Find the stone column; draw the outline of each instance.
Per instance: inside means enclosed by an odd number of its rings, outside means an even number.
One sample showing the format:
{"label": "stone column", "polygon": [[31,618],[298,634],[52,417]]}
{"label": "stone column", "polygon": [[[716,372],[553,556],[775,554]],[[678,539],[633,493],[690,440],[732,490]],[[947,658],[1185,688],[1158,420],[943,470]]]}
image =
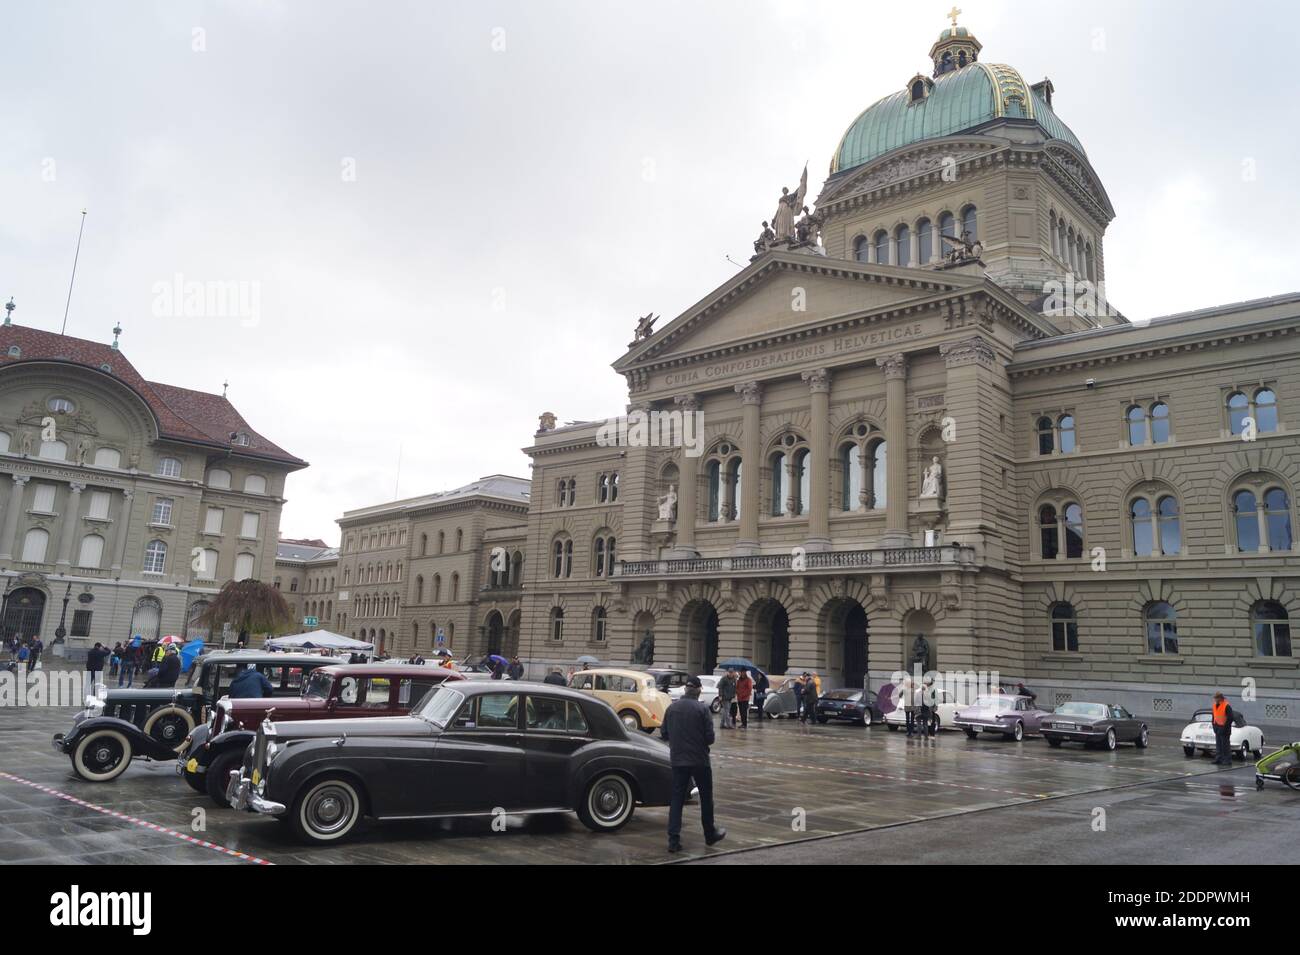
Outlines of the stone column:
{"label": "stone column", "polygon": [[904,353],[879,357],[876,364],[883,369],[886,382],[886,431],[887,451],[886,474],[886,527],[882,543],[891,547],[910,546],[911,538],[908,530],[907,509],[909,494],[907,475],[907,446],[906,410],[907,392],[906,385],[907,359]]}
{"label": "stone column", "polygon": [[13,474],[9,503],[6,510],[2,534],[0,534],[0,559],[9,560],[13,559],[14,540],[17,529],[18,518],[22,508],[24,489],[30,478],[26,475]]}
{"label": "stone column", "polygon": [[761,459],[761,425],[760,418],[762,395],[762,386],[757,380],[734,386],[736,391],[741,395],[743,419],[742,424],[742,487],[738,538],[733,547],[733,555],[756,555],[759,549],[758,530],[760,493],[763,479],[763,463]]}
{"label": "stone column", "polygon": [[[697,517],[698,467],[699,458],[690,454],[683,440],[679,469],[680,484],[676,520],[676,538],[673,556],[679,558],[693,557],[699,555],[695,545],[695,525]],[[695,394],[675,396],[674,400],[684,418],[699,411],[699,399]]]}
{"label": "stone column", "polygon": [[70,483],[70,495],[64,511],[61,532],[56,561],[56,567],[71,568],[71,553],[78,521],[81,495],[87,485],[78,483]]}
{"label": "stone column", "polygon": [[826,551],[832,549],[829,534],[829,468],[830,446],[829,423],[829,399],[831,384],[831,372],[825,368],[802,373],[802,379],[809,384],[811,402],[811,451],[809,459],[812,470],[810,475],[809,528],[805,548],[809,551]]}
{"label": "stone column", "polygon": [[909,229],[909,264],[913,267],[920,267],[926,265],[920,261],[919,242],[919,233],[914,227]]}
{"label": "stone column", "polygon": [[134,495],[133,491],[128,490],[123,492],[123,503],[118,518],[117,536],[115,542],[113,562],[111,568],[115,577],[119,577],[124,561],[124,557],[127,544],[132,503]]}

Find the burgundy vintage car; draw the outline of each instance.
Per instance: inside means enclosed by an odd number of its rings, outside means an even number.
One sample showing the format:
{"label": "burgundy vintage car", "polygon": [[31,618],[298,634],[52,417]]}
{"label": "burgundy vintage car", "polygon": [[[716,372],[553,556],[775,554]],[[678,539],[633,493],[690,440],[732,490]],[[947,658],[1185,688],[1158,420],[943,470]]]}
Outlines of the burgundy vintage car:
{"label": "burgundy vintage car", "polygon": [[206,792],[219,806],[226,807],[224,788],[228,773],[239,766],[245,751],[263,720],[269,718],[274,722],[406,715],[431,689],[446,681],[465,680],[461,674],[444,668],[400,663],[330,665],[310,672],[299,697],[221,698],[213,709],[207,724],[195,728],[181,747],[176,770],[195,791]]}

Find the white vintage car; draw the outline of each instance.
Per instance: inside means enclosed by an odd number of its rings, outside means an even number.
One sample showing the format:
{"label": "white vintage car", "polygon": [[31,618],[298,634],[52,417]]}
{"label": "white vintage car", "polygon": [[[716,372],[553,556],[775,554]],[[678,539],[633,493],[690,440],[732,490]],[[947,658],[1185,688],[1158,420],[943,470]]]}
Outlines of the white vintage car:
{"label": "white vintage car", "polygon": [[[956,699],[950,691],[942,688],[934,689],[935,701],[931,708],[931,717],[936,729],[956,729],[954,722],[958,706]],[[884,720],[889,730],[895,731],[906,726],[906,714],[901,702],[896,708],[884,716]],[[920,720],[920,712],[918,708],[916,720]]]}
{"label": "white vintage car", "polygon": [[[1182,731],[1180,740],[1186,757],[1193,757],[1199,752],[1214,754],[1217,748],[1213,728],[1213,713],[1209,708],[1195,711],[1192,721]],[[1261,758],[1264,741],[1262,730],[1252,725],[1247,725],[1243,715],[1234,711],[1235,719],[1230,738],[1230,748],[1233,754],[1245,759],[1251,755],[1257,760]]]}

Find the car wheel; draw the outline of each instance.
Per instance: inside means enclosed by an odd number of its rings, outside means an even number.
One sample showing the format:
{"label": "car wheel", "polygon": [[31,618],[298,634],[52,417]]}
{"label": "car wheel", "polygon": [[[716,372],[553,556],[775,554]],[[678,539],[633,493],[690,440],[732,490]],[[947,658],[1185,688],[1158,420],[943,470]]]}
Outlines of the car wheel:
{"label": "car wheel", "polygon": [[1104,743],[1106,750],[1114,751],[1117,747],[1117,737],[1113,727],[1107,731]]}
{"label": "car wheel", "polygon": [[641,729],[641,722],[637,712],[630,710],[624,710],[619,713],[619,717],[626,729],[630,731],[636,731]]}
{"label": "car wheel", "polygon": [[721,703],[719,699],[715,697],[715,698],[710,705],[710,709],[712,713],[716,714],[720,712],[721,708]]}
{"label": "car wheel", "polygon": [[823,724],[828,723],[829,717],[819,714],[815,717],[818,724]]}
{"label": "car wheel", "polygon": [[183,770],[181,774],[187,784],[196,792],[201,794],[206,793],[206,776],[195,773],[192,773],[187,770]]}
{"label": "car wheel", "polygon": [[968,739],[976,739],[979,734],[975,729],[969,728],[964,728],[964,731]]}
{"label": "car wheel", "polygon": [[1196,756],[1196,750],[1195,746],[1183,745],[1183,750],[1186,757],[1190,758]]}
{"label": "car wheel", "polygon": [[631,818],[635,809],[635,798],[630,784],[625,777],[617,773],[605,773],[594,779],[587,787],[577,810],[580,821],[591,830],[601,832],[611,832],[622,828]]}
{"label": "car wheel", "polygon": [[361,816],[362,803],[360,794],[352,782],[341,777],[327,777],[313,782],[292,802],[290,821],[294,832],[299,838],[309,842],[327,843],[342,840],[354,829]]}
{"label": "car wheel", "polygon": [[205,788],[207,793],[214,803],[223,808],[229,808],[229,804],[226,799],[226,789],[230,772],[239,767],[242,761],[242,752],[229,752],[220,755],[210,762],[206,773]]}
{"label": "car wheel", "polygon": [[194,719],[188,711],[177,707],[164,707],[149,715],[142,728],[144,733],[161,743],[179,752],[186,737],[195,726]]}
{"label": "car wheel", "polygon": [[1055,748],[1059,748],[1062,744],[1063,741],[1060,739],[1051,737],[1047,737],[1047,741],[1050,747]]}
{"label": "car wheel", "polygon": [[1139,748],[1146,748],[1149,744],[1149,728],[1144,724],[1140,729],[1139,735],[1135,740],[1135,745]]}
{"label": "car wheel", "polygon": [[1023,722],[1018,720],[1015,725],[1011,734],[1010,738],[1017,742],[1023,741],[1025,733]]}
{"label": "car wheel", "polygon": [[1238,754],[1243,761],[1249,759],[1251,752],[1250,746],[1248,741],[1243,741],[1239,749]]}
{"label": "car wheel", "polygon": [[77,744],[71,757],[74,770],[79,777],[89,782],[108,782],[118,777],[129,765],[133,755],[131,743],[125,735],[116,730],[106,729],[90,732]]}

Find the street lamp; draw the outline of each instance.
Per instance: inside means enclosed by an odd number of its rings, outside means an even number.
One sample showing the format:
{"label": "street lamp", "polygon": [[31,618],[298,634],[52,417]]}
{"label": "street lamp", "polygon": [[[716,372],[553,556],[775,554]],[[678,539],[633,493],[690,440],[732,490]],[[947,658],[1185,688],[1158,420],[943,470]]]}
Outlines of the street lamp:
{"label": "street lamp", "polygon": [[59,624],[55,632],[55,643],[63,643],[67,633],[65,626],[67,606],[70,600],[71,582],[68,582],[62,604],[62,609]]}

